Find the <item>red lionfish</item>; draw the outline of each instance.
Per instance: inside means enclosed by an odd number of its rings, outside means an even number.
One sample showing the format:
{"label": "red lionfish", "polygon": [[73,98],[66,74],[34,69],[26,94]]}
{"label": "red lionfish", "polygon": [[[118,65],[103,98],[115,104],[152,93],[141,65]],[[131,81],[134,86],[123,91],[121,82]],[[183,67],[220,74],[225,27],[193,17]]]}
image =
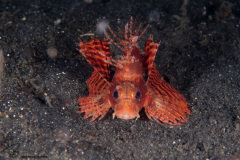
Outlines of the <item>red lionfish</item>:
{"label": "red lionfish", "polygon": [[[160,43],[154,43],[151,35],[145,44],[145,55],[140,54],[142,52],[137,43],[146,30],[148,25],[139,36],[140,25],[136,30],[133,30],[133,20],[131,17],[130,22],[125,25],[125,32],[119,29],[121,34],[125,39],[119,39],[109,26],[108,29],[113,36],[120,42],[121,46],[115,42],[105,30],[105,34],[108,39],[99,40],[92,37],[90,42],[81,42],[77,45],[81,46],[79,50],[92,66],[93,66],[94,70],[90,78],[88,79],[87,84],[89,88],[89,96],[78,99],[81,109],[80,113],[85,113],[84,118],[92,117],[91,122],[98,118],[101,120],[111,107],[114,110],[113,117],[117,117],[123,119],[128,119],[139,118],[139,111],[143,108],[145,108],[145,112],[148,118],[159,123],[167,123],[173,125],[180,125],[187,122],[187,118],[185,113],[192,114],[188,107],[188,103],[184,97],[161,77],[155,66],[154,61]],[[124,52],[119,60],[113,59],[110,54],[109,44],[114,44]],[[116,68],[112,81],[110,77],[110,64]],[[144,79],[144,71],[146,77]]]}

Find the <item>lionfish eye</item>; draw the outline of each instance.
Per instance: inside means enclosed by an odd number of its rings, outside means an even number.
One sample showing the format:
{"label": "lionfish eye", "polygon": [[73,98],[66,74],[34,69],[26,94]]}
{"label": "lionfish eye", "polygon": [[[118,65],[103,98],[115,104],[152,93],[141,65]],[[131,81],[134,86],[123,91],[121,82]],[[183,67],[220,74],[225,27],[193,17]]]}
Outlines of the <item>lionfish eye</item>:
{"label": "lionfish eye", "polygon": [[140,91],[137,91],[136,95],[134,96],[138,99],[139,99],[141,95]]}
{"label": "lionfish eye", "polygon": [[113,94],[114,98],[118,98],[119,96],[117,90],[115,90]]}

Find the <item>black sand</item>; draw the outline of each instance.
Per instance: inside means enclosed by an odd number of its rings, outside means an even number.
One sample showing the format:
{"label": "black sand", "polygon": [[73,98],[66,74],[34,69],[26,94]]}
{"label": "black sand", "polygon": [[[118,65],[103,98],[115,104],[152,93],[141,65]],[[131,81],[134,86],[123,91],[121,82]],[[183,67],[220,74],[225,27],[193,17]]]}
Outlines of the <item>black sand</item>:
{"label": "black sand", "polygon": [[[2,1],[0,5],[0,47],[3,51],[0,56],[1,85],[0,96],[0,159],[18,159],[22,158],[43,159],[158,159],[240,159],[240,43],[239,39],[240,11],[240,1],[190,1],[184,5],[184,1],[134,1],[94,0],[90,4],[83,1],[62,1],[52,0],[42,1],[28,1]],[[119,26],[122,30],[131,17],[144,27],[149,23],[149,27],[138,43],[143,50],[146,39],[152,34],[155,42],[161,42],[155,62],[158,70],[170,84],[185,96],[191,105],[189,107],[193,114],[188,116],[189,122],[182,126],[172,126],[149,121],[143,113],[141,118],[136,120],[111,119],[111,112],[100,121],[91,122],[87,119],[83,120],[81,115],[77,113],[78,107],[77,97],[87,96],[88,92],[86,81],[90,76],[93,70],[91,66],[77,50],[76,44],[82,34],[91,33],[97,38],[102,40],[104,36],[95,32],[97,22],[105,17],[116,34]],[[46,50],[50,47],[57,49],[58,53],[56,57],[50,59]],[[113,44],[111,50],[113,55],[121,53]],[[82,40],[89,40],[91,36],[82,36]]]}

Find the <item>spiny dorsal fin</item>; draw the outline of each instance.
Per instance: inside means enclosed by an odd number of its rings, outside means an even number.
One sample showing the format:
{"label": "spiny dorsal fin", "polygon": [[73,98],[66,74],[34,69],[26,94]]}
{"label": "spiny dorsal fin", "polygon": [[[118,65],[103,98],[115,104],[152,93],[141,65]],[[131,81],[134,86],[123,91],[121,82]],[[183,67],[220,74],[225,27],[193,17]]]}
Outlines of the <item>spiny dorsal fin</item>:
{"label": "spiny dorsal fin", "polygon": [[131,16],[130,23],[129,25],[128,22],[125,26],[125,32],[123,32],[120,28],[119,30],[120,34],[124,37],[124,39],[120,39],[113,31],[109,26],[108,29],[113,36],[115,38],[120,42],[122,46],[121,46],[112,39],[107,31],[104,32],[107,38],[110,42],[114,44],[125,53],[122,54],[127,57],[127,60],[129,56],[130,57],[132,50],[136,47],[138,47],[137,41],[138,43],[138,41],[145,32],[147,30],[148,26],[144,29],[140,35],[138,35],[141,25],[140,23],[139,27],[135,31],[133,28],[133,19]]}

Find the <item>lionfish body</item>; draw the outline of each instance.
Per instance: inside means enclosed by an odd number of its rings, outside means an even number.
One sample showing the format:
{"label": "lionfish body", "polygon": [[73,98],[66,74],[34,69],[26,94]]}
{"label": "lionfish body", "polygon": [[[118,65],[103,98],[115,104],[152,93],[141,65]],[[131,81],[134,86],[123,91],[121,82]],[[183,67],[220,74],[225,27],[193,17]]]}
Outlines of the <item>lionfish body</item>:
{"label": "lionfish body", "polygon": [[[113,117],[117,117],[123,119],[128,119],[139,118],[139,111],[143,108],[145,108],[145,112],[149,119],[162,123],[166,123],[174,125],[177,125],[188,122],[185,113],[191,114],[191,112],[188,108],[188,103],[184,97],[169,84],[165,82],[158,72],[154,64],[154,61],[157,50],[160,43],[154,43],[151,35],[145,45],[145,53],[143,56],[137,42],[146,30],[147,26],[139,36],[138,34],[140,27],[140,25],[136,31],[133,31],[133,19],[130,20],[130,25],[126,24],[124,34],[120,29],[120,33],[124,36],[124,40],[118,38],[111,29],[110,26],[108,29],[112,34],[121,44],[121,46],[114,42],[107,32],[104,32],[107,38],[101,41],[93,38],[90,42],[83,43],[81,40],[79,44],[80,51],[94,68],[94,71],[88,80],[87,83],[89,87],[89,96],[78,99],[81,109],[81,113],[85,113],[84,118],[92,117],[92,121],[98,118],[101,120],[111,107],[114,110]],[[124,52],[119,60],[113,59],[110,55],[110,51],[109,44],[113,43]],[[110,80],[110,64],[116,67],[115,73],[111,81]],[[144,71],[146,77],[144,79]]]}

